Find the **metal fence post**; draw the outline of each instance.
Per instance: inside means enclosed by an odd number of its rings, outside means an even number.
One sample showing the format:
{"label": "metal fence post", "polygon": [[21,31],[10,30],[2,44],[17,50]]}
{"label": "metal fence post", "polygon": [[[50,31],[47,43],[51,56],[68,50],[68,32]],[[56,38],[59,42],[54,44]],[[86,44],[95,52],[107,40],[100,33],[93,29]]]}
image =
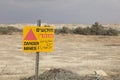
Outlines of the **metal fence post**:
{"label": "metal fence post", "polygon": [[[35,71],[35,80],[38,80],[39,76],[39,52],[36,52],[36,58]],[[41,24],[41,20],[38,20],[37,22],[37,26],[39,26],[40,28]]]}

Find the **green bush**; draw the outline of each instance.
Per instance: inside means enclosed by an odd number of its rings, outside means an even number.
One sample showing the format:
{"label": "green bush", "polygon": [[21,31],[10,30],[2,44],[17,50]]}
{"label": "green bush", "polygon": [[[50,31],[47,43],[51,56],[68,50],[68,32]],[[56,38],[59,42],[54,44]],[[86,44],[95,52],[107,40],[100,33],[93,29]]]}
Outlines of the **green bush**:
{"label": "green bush", "polygon": [[8,26],[7,29],[13,32],[22,32],[22,30],[11,26]]}
{"label": "green bush", "polygon": [[79,27],[78,27],[74,29],[73,32],[73,33],[78,34],[83,34],[83,28]]}
{"label": "green bush", "polygon": [[72,32],[72,30],[66,27],[62,27],[62,29],[55,29],[55,33],[58,34],[62,33],[63,34],[73,33]]}
{"label": "green bush", "polygon": [[7,34],[8,32],[9,31],[5,29],[7,28],[1,27],[0,28],[0,34]]}
{"label": "green bush", "polygon": [[3,34],[11,34],[15,32],[22,32],[22,30],[14,27],[9,26],[7,27],[0,27],[0,32],[1,36]]}
{"label": "green bush", "polygon": [[91,26],[91,35],[104,35],[113,36],[117,36],[119,33],[120,32],[116,30],[111,28],[105,29],[103,26],[96,22],[96,23]]}
{"label": "green bush", "polygon": [[63,27],[61,30],[62,33],[67,33],[67,35],[70,31],[70,29],[66,27]]}
{"label": "green bush", "polygon": [[83,28],[83,33],[84,35],[88,35],[91,34],[91,28],[87,27],[85,28]]}
{"label": "green bush", "polygon": [[89,34],[94,35],[104,35],[105,31],[106,31],[103,26],[96,22],[96,23],[92,25],[90,29],[91,31],[91,33]]}
{"label": "green bush", "polygon": [[78,34],[88,35],[91,34],[91,29],[89,27],[85,28],[78,27],[74,29],[73,32],[73,33]]}
{"label": "green bush", "polygon": [[120,32],[114,29],[110,28],[107,30],[106,31],[105,35],[113,36],[117,36],[119,33]]}

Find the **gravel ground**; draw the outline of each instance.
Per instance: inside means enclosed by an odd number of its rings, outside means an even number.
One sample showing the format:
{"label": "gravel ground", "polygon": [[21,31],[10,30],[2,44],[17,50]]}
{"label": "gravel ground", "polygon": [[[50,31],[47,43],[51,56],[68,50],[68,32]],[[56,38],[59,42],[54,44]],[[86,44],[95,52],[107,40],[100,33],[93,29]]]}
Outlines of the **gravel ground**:
{"label": "gravel ground", "polygon": [[[119,73],[120,75],[120,36],[92,36],[74,35],[69,34],[65,35],[55,35],[55,49],[53,53],[40,53],[40,65],[39,70],[40,74],[48,70],[55,68],[59,69],[60,68],[69,71],[71,71],[83,77],[88,76],[88,77],[96,73],[106,78],[109,78],[109,80],[113,78],[116,78],[113,80],[120,80]],[[22,35],[18,34],[13,34],[15,35],[0,35],[0,76],[0,80],[18,80],[23,77],[28,77],[34,75],[35,61],[35,54],[33,53],[23,53],[21,49],[22,43]]]}

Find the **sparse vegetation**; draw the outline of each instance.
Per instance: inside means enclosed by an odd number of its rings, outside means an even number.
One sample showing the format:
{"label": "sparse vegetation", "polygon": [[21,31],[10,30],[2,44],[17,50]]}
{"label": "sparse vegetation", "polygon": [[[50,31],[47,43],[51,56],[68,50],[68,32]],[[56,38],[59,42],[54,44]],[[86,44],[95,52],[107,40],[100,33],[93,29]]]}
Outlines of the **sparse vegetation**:
{"label": "sparse vegetation", "polygon": [[7,26],[9,27],[0,27],[0,33],[1,35],[5,34],[9,34],[9,35],[15,32],[22,32],[22,30],[11,26]]}
{"label": "sparse vegetation", "polygon": [[119,33],[119,31],[111,28],[106,29],[106,28],[101,25],[97,22],[95,22],[91,27],[81,28],[83,27],[78,27],[74,29],[73,30],[66,27],[64,27],[61,29],[56,29],[55,32],[57,34],[63,33],[65,34],[68,33],[66,34],[71,33],[77,34],[88,35],[104,35],[113,36],[117,36]]}
{"label": "sparse vegetation", "polygon": [[[119,31],[115,29],[110,28],[106,28],[97,22],[95,22],[91,27],[81,28],[83,27],[78,27],[74,29],[70,29],[70,28],[64,26],[64,27],[57,29],[55,29],[55,33],[58,34],[73,34],[88,35],[103,35],[107,36],[105,35],[111,36],[115,36],[119,35],[120,31]],[[17,32],[22,32],[22,30],[11,26],[7,26],[9,27],[0,27],[0,35],[4,35],[9,34],[10,35]],[[49,25],[45,25],[45,27],[49,27]]]}

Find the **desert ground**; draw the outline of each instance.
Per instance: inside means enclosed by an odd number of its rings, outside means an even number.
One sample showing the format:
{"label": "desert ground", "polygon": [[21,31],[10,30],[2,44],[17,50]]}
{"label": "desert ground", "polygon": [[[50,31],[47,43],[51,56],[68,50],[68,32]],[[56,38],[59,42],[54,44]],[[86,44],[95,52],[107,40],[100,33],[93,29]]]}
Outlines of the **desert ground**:
{"label": "desert ground", "polygon": [[[53,53],[40,53],[40,59],[39,72],[41,73],[52,68],[61,68],[72,71],[80,75],[86,76],[85,75],[95,74],[95,70],[99,75],[104,76],[110,78],[109,80],[111,80],[111,76],[118,75],[120,74],[120,36],[92,36],[88,35],[86,36],[82,35],[64,34],[58,34],[60,35],[55,35],[55,44],[54,46],[55,48]],[[35,58],[36,54],[34,53],[26,53],[22,52],[22,34],[15,34],[11,35],[0,35],[0,80],[18,80],[23,77],[28,77],[34,75],[35,62]]]}

